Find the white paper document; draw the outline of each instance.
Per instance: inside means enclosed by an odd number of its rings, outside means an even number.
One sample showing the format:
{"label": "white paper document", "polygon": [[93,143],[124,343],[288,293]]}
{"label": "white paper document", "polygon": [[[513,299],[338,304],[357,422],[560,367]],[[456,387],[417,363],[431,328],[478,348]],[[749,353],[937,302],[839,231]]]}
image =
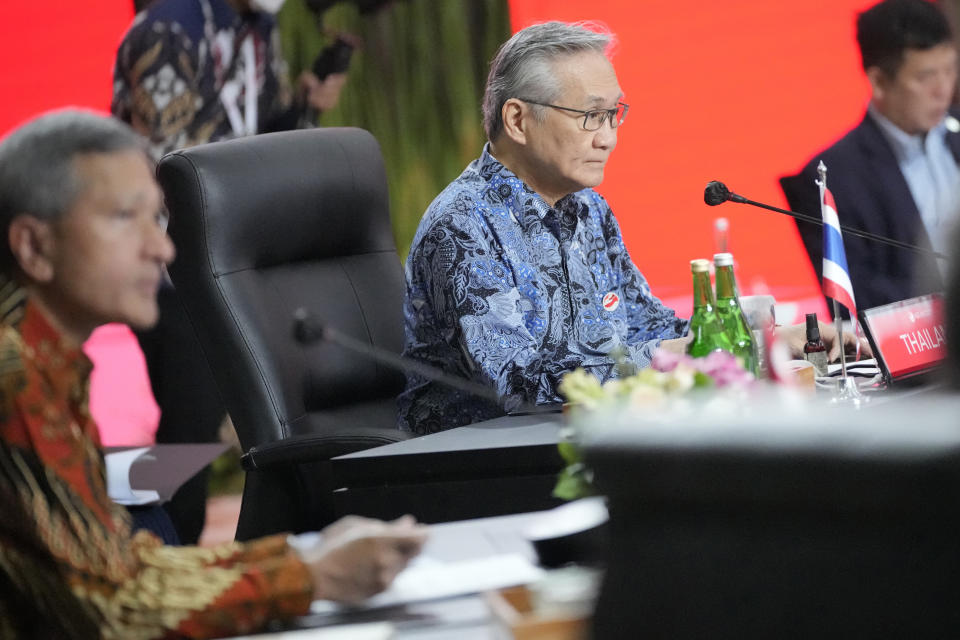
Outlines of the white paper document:
{"label": "white paper document", "polygon": [[[406,569],[398,574],[390,588],[367,601],[366,607],[372,608],[399,605],[428,600],[458,596],[534,582],[543,577],[544,571],[519,554],[503,554],[483,558],[449,562],[442,562],[432,558],[423,556],[414,559]],[[326,601],[315,601],[310,609],[314,613],[323,613],[340,610],[339,605]]]}
{"label": "white paper document", "polygon": [[608,521],[609,516],[606,504],[606,498],[599,496],[594,496],[573,501],[544,512],[540,515],[527,526],[524,532],[527,539],[534,541],[572,535],[597,527]]}
{"label": "white paper document", "polygon": [[151,447],[142,447],[106,454],[105,458],[108,496],[116,503],[129,506],[159,503],[159,494],[154,490],[135,490],[130,487],[130,470],[133,463],[145,452]]}

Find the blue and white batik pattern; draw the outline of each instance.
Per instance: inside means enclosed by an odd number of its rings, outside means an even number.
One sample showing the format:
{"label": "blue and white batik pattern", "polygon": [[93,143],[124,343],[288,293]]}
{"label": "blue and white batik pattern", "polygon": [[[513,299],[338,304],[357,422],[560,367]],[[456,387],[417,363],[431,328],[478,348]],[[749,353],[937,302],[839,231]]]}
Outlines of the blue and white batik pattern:
{"label": "blue and white batik pattern", "polygon": [[[406,264],[405,355],[496,389],[501,398],[540,404],[560,401],[557,388],[562,375],[580,366],[603,380],[617,375],[610,352],[618,347],[640,367],[646,366],[661,340],[682,337],[689,324],[653,296],[646,281],[626,251],[617,222],[605,200],[591,188],[564,197],[552,207],[488,153],[490,147],[433,201],[420,223]],[[417,433],[429,433],[503,415],[504,408],[411,374],[399,399],[399,428]]]}

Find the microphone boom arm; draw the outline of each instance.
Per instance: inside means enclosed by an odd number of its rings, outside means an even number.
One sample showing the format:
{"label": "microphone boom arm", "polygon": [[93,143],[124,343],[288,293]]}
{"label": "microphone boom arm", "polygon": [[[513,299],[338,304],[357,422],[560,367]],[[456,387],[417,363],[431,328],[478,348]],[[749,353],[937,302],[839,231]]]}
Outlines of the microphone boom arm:
{"label": "microphone boom arm", "polygon": [[412,372],[427,379],[492,402],[503,409],[508,414],[542,413],[546,407],[529,403],[512,394],[502,397],[492,388],[471,380],[447,373],[435,367],[358,340],[314,319],[305,308],[297,308],[294,313],[293,337],[299,344],[308,345],[318,341],[323,341],[333,344],[403,373]]}
{"label": "microphone boom arm", "polygon": [[[918,253],[932,255],[942,260],[948,257],[942,253],[901,241],[881,236],[858,229],[839,224],[843,233],[875,241],[892,246],[910,250]],[[822,220],[816,217],[786,210],[744,198],[742,202],[748,204],[773,211],[821,226],[824,224]]]}
{"label": "microphone boom arm", "polygon": [[493,402],[501,407],[505,401],[493,389],[470,380],[450,375],[433,367],[409,358],[405,358],[382,349],[374,349],[367,344],[344,334],[325,325],[322,329],[322,335],[327,341],[381,363],[395,370],[403,372],[410,371],[424,378],[428,379]]}
{"label": "microphone boom arm", "polygon": [[[824,224],[820,218],[783,209],[748,199],[730,191],[722,182],[713,181],[707,184],[704,194],[704,202],[710,206],[715,206],[727,201],[731,201],[743,204],[747,204],[779,213],[820,226]],[[850,227],[840,224],[840,229],[846,234],[882,243],[887,245],[910,250],[921,254],[930,255],[940,259],[947,259],[946,255],[937,251]]]}

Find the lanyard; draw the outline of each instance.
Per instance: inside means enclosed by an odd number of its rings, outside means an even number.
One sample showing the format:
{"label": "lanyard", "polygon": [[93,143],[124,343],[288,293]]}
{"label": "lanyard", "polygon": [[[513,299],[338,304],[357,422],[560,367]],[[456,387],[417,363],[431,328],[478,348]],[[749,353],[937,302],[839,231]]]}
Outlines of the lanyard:
{"label": "lanyard", "polygon": [[[247,32],[240,46],[235,50],[234,56],[243,56],[244,111],[241,117],[238,100],[241,89],[240,83],[234,78],[226,78],[220,93],[220,97],[235,136],[243,136],[254,135],[257,131],[258,111],[257,98],[256,57],[253,32]],[[235,68],[235,64],[231,64],[230,69]]]}

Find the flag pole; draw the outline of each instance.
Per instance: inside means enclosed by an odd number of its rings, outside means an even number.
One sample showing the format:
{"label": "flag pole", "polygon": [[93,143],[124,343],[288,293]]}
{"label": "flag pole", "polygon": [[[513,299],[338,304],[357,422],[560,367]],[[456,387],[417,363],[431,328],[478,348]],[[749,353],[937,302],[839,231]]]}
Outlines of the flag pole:
{"label": "flag pole", "polygon": [[848,377],[846,368],[845,355],[845,351],[842,338],[843,334],[842,320],[838,303],[835,299],[831,299],[832,301],[835,326],[837,334],[837,338],[840,342],[841,346],[840,350],[841,378],[844,379]]}

